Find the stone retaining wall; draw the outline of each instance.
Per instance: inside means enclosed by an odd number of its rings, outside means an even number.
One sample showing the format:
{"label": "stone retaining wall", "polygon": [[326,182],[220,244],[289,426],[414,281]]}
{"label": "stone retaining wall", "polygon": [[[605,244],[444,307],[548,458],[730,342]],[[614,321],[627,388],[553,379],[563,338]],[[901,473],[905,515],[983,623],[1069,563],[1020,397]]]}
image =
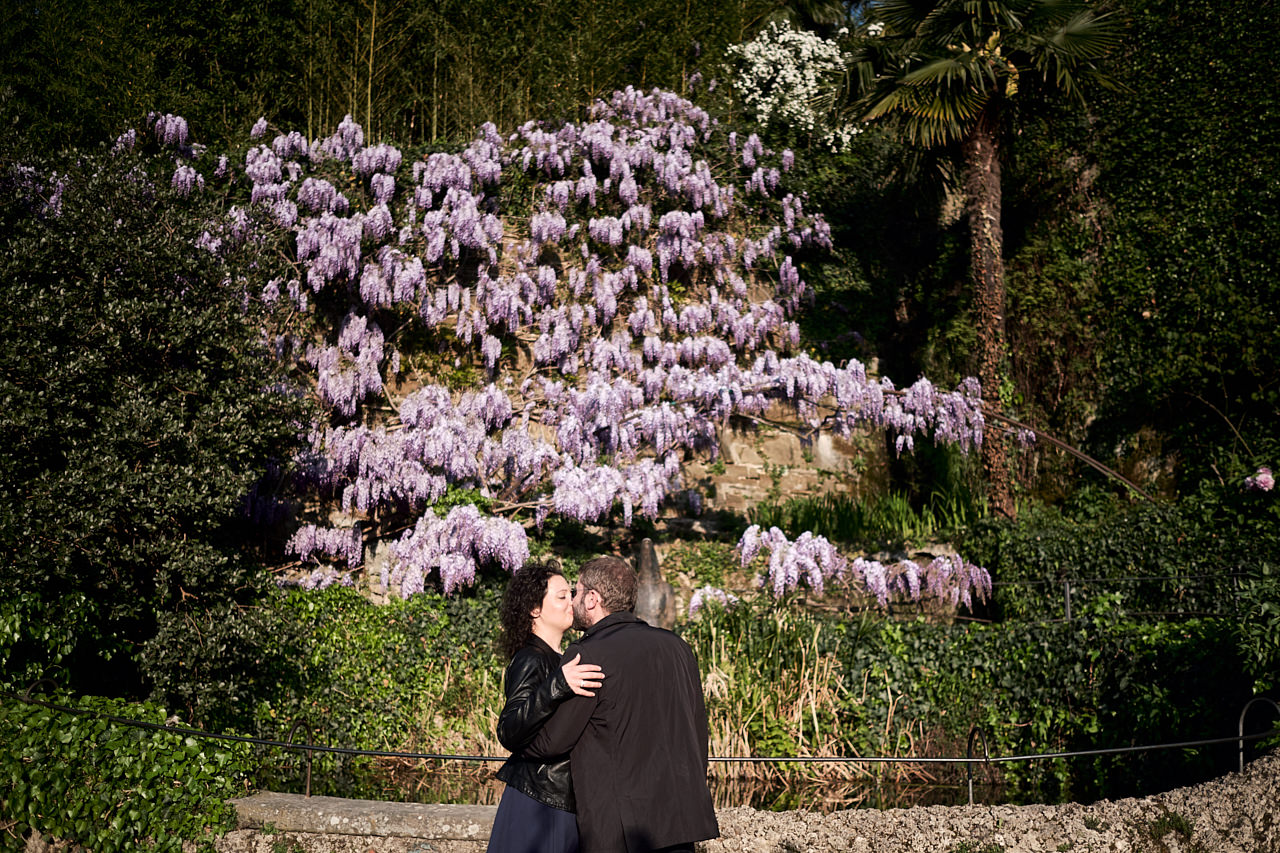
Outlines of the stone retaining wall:
{"label": "stone retaining wall", "polygon": [[698,462],[685,465],[687,483],[704,493],[708,509],[743,511],[760,502],[833,493],[863,493],[883,486],[887,479],[888,460],[881,433],[856,434],[849,441],[823,432],[807,442],[791,432],[771,427],[752,429],[729,426],[720,431],[721,458],[714,466]]}
{"label": "stone retaining wall", "polygon": [[[855,809],[824,814],[801,811],[761,812],[742,807],[718,809],[721,838],[698,845],[700,853],[954,853],[964,850],[991,850],[1003,853],[1146,853],[1277,853],[1280,849],[1280,752],[1270,752],[1247,765],[1243,773],[1232,773],[1202,784],[1144,797],[1086,804],[933,806],[887,809]],[[218,840],[217,853],[478,853],[484,851],[496,806],[392,804],[266,793],[235,801],[243,828]]]}
{"label": "stone retaining wall", "polygon": [[[718,809],[721,838],[697,845],[700,853],[950,853],[986,850],[1010,853],[1276,853],[1280,850],[1280,751],[1273,751],[1248,764],[1242,773],[1233,772],[1203,784],[1139,798],[1081,804],[1014,806],[1009,805],[927,806],[882,810],[856,809],[825,814],[801,811],[761,812],[742,807]],[[219,853],[483,853],[496,806],[405,804],[266,793],[235,800],[240,828],[214,841]],[[31,839],[25,853],[79,853],[67,845]]]}

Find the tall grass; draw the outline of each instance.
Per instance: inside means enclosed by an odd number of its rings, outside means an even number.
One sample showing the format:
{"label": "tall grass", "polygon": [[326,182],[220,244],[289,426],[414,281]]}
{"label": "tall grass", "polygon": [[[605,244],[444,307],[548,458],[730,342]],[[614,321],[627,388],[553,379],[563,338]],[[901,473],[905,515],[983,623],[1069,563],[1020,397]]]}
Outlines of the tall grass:
{"label": "tall grass", "polygon": [[[710,605],[696,620],[678,628],[700,660],[709,719],[711,754],[722,758],[908,756],[921,754],[924,736],[920,723],[901,715],[868,712],[902,700],[893,686],[870,679],[847,677],[839,655],[874,623],[824,619],[783,602],[762,598],[727,611]],[[431,693],[415,697],[410,727],[401,732],[397,747],[403,751],[478,756],[506,756],[493,731],[503,703],[500,662],[474,659],[466,666],[437,661],[439,683]],[[715,761],[710,769],[718,803],[729,805],[752,801],[770,788],[782,797],[824,798],[843,803],[867,794],[867,783],[918,784],[933,781],[922,765],[894,764]],[[380,758],[360,774],[366,796],[427,801],[497,802],[502,787],[492,781],[497,762],[444,762]]]}
{"label": "tall grass", "polygon": [[[443,696],[421,696],[415,703],[412,725],[399,748],[403,752],[484,757],[506,757],[507,751],[496,738],[496,724],[505,701],[502,686],[502,671],[493,663],[487,666],[454,666],[446,660]],[[376,760],[368,782],[387,799],[423,802],[497,804],[504,786],[493,777],[501,763],[494,761],[422,760],[389,757]]]}
{"label": "tall grass", "polygon": [[[868,702],[865,686],[860,695],[848,688],[837,652],[842,643],[857,642],[857,624],[825,622],[788,605],[772,603],[742,605],[726,610],[711,606],[680,630],[699,658],[703,670],[710,728],[710,754],[733,758],[901,756],[912,755],[919,745],[910,721],[891,718],[883,728],[869,726],[861,710]],[[719,783],[731,780],[833,785],[887,778],[896,783],[925,781],[927,776],[920,767],[907,764],[879,765],[850,762],[813,763],[740,761],[712,763],[712,774]]]}

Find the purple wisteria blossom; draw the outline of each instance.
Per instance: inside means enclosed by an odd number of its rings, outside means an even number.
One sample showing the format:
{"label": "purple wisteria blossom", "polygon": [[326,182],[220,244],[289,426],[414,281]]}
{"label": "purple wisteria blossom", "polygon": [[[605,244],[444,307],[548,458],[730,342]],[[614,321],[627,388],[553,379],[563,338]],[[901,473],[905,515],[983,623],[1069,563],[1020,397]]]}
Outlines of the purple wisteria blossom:
{"label": "purple wisteria blossom", "polygon": [[1275,485],[1275,480],[1271,469],[1267,466],[1263,466],[1258,468],[1254,475],[1245,479],[1245,488],[1248,490],[1266,492],[1272,491]]}
{"label": "purple wisteria blossom", "polygon": [[954,555],[937,557],[925,564],[906,559],[888,565],[860,557],[849,560],[823,537],[805,531],[793,542],[777,527],[765,531],[755,524],[745,531],[738,544],[742,567],[747,567],[767,552],[767,567],[758,579],[761,586],[769,586],[777,598],[804,586],[821,596],[827,581],[839,581],[872,598],[883,608],[895,601],[919,602],[925,597],[956,607],[972,609],[975,599],[984,603],[991,595],[991,579],[988,571]]}
{"label": "purple wisteria blossom", "polygon": [[[407,595],[424,589],[434,571],[447,592],[469,583],[484,565],[514,570],[527,554],[523,523],[540,523],[553,513],[584,522],[659,516],[667,506],[695,505],[682,463],[717,453],[719,430],[732,418],[761,419],[785,409],[805,427],[847,436],[855,429],[886,429],[905,453],[919,437],[969,449],[981,442],[984,425],[977,383],[941,390],[924,378],[902,389],[856,360],[834,365],[800,352],[797,318],[808,298],[801,259],[832,247],[828,223],[785,183],[796,153],[769,151],[755,135],[739,140],[697,105],[670,92],[627,89],[593,105],[582,123],[524,125],[505,138],[485,124],[462,150],[413,157],[385,143],[367,144],[363,128],[348,115],[329,137],[310,142],[296,131],[281,131],[267,145],[267,122],[256,122],[240,155],[219,162],[220,190],[234,194],[222,218],[207,225],[199,246],[220,253],[253,239],[280,248],[280,260],[244,288],[280,315],[264,341],[301,370],[322,413],[292,469],[310,524],[299,528],[289,548],[302,559],[348,559],[347,574],[362,571],[364,547],[392,546],[384,584]],[[824,539],[755,530],[743,550],[769,550],[767,582],[780,594],[801,584],[816,591],[834,580],[862,583],[876,599],[954,596],[962,605],[985,587],[966,563],[885,566],[844,558]],[[358,521],[362,547],[357,547],[322,525],[337,509]],[[155,117],[155,138],[180,147],[187,145],[185,121]],[[176,188],[199,187],[198,173],[185,164],[171,174]],[[439,503],[463,490],[480,496],[441,515]],[[519,188],[513,210],[509,182]]]}
{"label": "purple wisteria blossom", "polygon": [[278,135],[272,142],[272,150],[282,159],[307,156],[310,148],[306,139],[300,132],[293,131],[286,134]]}
{"label": "purple wisteria blossom", "polygon": [[706,584],[692,593],[688,609],[688,617],[693,618],[708,604],[714,603],[724,609],[729,609],[737,605],[740,600],[737,596],[724,590]]}
{"label": "purple wisteria blossom", "polygon": [[286,551],[296,555],[304,562],[310,560],[317,554],[344,560],[349,569],[359,565],[363,558],[363,539],[359,524],[348,528],[322,528],[312,524],[304,524],[292,536],[286,546]]}
{"label": "purple wisteria blossom", "polygon": [[349,161],[364,148],[364,135],[363,128],[348,113],[332,135],[321,141],[314,147],[313,156],[323,159],[327,157],[342,160]]}
{"label": "purple wisteria blossom", "polygon": [[112,154],[120,154],[133,151],[137,144],[137,132],[136,128],[130,128],[118,136],[113,145],[112,150]]}
{"label": "purple wisteria blossom", "polygon": [[353,312],[348,314],[344,321],[337,346],[309,348],[307,359],[317,370],[317,386],[320,398],[348,418],[354,414],[358,405],[368,396],[381,392],[383,385],[380,368],[384,353],[384,339],[381,329],[372,321]]}
{"label": "purple wisteria blossom", "polygon": [[185,118],[171,114],[153,115],[153,131],[157,140],[163,144],[178,147],[184,146],[188,143],[189,133],[188,124]]}
{"label": "purple wisteria blossom", "polygon": [[352,169],[357,175],[366,176],[372,176],[376,174],[391,176],[400,168],[402,161],[402,155],[400,151],[391,145],[379,144],[357,151],[352,158]]}
{"label": "purple wisteria blossom", "polygon": [[204,178],[193,168],[186,164],[179,164],[175,170],[171,181],[171,185],[179,195],[185,197],[204,188]]}
{"label": "purple wisteria blossom", "polygon": [[405,533],[392,547],[391,564],[384,570],[382,581],[384,588],[398,587],[404,597],[423,591],[431,570],[437,571],[445,593],[472,583],[479,564],[494,564],[511,574],[529,559],[528,541],[523,526],[504,519],[482,515],[474,505],[454,507],[442,520],[429,509],[422,515],[413,529]]}

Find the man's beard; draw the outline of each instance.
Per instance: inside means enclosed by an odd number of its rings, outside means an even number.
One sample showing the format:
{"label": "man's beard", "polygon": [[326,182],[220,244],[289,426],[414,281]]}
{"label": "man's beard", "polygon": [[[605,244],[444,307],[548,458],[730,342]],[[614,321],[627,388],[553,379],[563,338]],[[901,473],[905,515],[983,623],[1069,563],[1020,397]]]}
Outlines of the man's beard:
{"label": "man's beard", "polygon": [[590,623],[584,610],[576,602],[573,606],[573,628],[580,630],[585,630],[590,627]]}

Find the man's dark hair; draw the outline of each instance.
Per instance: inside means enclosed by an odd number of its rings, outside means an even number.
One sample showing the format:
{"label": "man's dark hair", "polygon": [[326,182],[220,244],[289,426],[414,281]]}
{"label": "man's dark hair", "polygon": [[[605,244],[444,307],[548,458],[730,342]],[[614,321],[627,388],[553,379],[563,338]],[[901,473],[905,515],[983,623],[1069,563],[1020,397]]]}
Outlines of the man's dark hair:
{"label": "man's dark hair", "polygon": [[591,559],[582,566],[578,580],[584,589],[594,589],[600,595],[603,607],[610,613],[634,610],[636,599],[637,576],[635,572],[625,560],[612,556],[604,556]]}
{"label": "man's dark hair", "polygon": [[500,647],[506,658],[510,659],[528,640],[532,632],[532,611],[540,607],[546,594],[550,578],[556,575],[564,576],[559,564],[553,561],[528,563],[515,572],[504,593],[500,615],[502,630]]}

